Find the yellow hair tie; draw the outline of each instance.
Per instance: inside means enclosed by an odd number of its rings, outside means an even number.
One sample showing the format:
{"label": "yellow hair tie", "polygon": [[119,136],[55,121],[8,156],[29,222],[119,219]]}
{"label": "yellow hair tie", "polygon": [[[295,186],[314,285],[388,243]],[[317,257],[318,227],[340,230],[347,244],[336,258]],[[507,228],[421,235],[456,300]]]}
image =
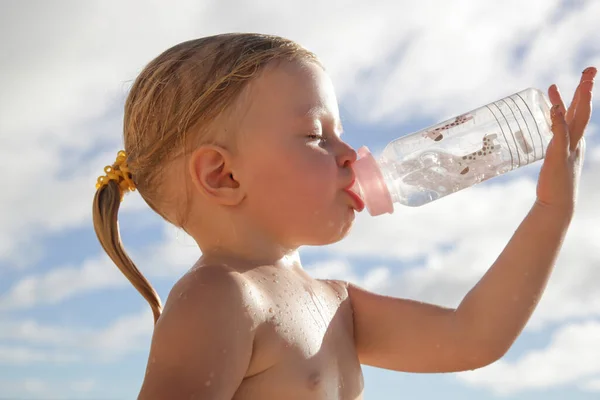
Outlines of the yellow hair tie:
{"label": "yellow hair tie", "polygon": [[105,175],[98,177],[96,185],[96,189],[99,189],[108,184],[113,179],[119,186],[121,194],[121,200],[123,199],[123,195],[128,191],[135,191],[136,188],[127,164],[127,156],[125,151],[123,150],[118,152],[115,163],[111,166],[104,167]]}

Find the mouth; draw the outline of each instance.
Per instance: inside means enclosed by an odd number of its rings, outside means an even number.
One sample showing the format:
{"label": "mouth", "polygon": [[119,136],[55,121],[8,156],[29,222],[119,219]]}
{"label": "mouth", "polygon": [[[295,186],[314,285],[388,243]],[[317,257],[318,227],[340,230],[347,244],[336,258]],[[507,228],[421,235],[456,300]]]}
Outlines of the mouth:
{"label": "mouth", "polygon": [[347,188],[343,190],[352,198],[354,204],[354,208],[359,212],[363,211],[365,207],[364,201],[356,193],[349,189],[353,186],[351,185]]}

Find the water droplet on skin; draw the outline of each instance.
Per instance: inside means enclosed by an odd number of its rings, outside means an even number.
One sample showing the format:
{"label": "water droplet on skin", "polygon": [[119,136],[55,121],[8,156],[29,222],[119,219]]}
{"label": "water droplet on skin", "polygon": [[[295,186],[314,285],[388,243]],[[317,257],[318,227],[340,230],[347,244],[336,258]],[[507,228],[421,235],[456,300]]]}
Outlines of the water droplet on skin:
{"label": "water droplet on skin", "polygon": [[206,385],[207,387],[211,385],[211,380],[207,380],[205,383],[205,387]]}
{"label": "water droplet on skin", "polygon": [[224,354],[228,353],[227,352],[227,349],[223,349],[222,352]]}
{"label": "water droplet on skin", "polygon": [[213,374],[215,373],[211,371],[209,375],[210,378],[213,378],[215,374]]}

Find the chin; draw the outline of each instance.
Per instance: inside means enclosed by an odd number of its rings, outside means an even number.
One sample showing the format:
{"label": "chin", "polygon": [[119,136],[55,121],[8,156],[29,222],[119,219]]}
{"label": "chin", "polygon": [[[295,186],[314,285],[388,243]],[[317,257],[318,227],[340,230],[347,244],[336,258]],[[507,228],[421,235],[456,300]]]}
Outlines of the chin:
{"label": "chin", "polygon": [[320,229],[317,232],[313,231],[309,241],[307,241],[306,245],[317,246],[329,245],[340,241],[348,235],[353,225],[354,217],[341,221],[329,221],[324,224],[322,223],[314,225]]}

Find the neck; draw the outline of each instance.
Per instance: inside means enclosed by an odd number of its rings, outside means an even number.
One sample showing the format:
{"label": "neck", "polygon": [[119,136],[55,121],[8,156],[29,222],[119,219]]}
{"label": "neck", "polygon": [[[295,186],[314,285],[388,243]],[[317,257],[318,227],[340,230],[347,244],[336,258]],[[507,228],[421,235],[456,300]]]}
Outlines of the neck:
{"label": "neck", "polygon": [[201,263],[205,264],[212,263],[219,264],[244,265],[251,267],[265,265],[279,266],[283,268],[288,268],[292,266],[300,266],[300,260],[297,246],[286,246],[271,237],[240,221],[234,221],[232,216],[221,216],[213,215],[210,221],[204,220],[194,225],[185,226],[185,230],[193,237],[202,252]]}
{"label": "neck", "polygon": [[299,255],[297,251],[292,251],[283,255],[274,253],[269,255],[240,252],[235,249],[212,249],[208,251],[203,251],[200,260],[200,265],[226,265],[238,268],[251,269],[256,267],[268,265],[283,269],[302,269]]}

